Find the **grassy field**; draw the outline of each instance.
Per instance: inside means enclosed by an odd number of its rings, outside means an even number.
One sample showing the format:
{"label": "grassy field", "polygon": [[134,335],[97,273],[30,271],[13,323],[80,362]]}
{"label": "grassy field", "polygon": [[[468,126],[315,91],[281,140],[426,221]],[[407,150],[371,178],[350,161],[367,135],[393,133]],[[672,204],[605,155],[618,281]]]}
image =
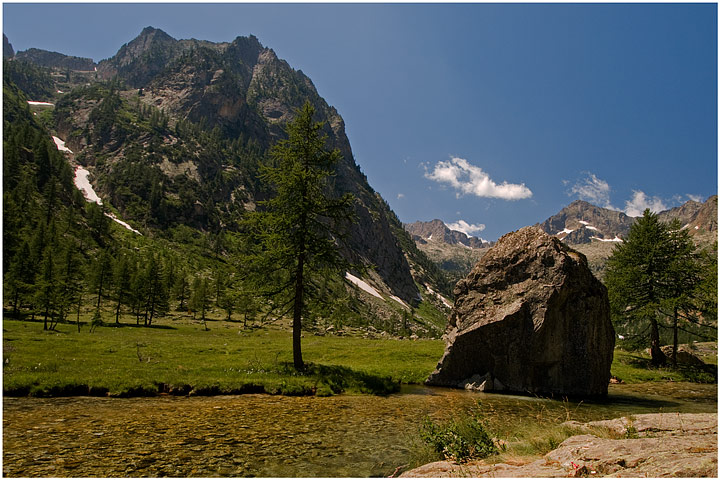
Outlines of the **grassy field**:
{"label": "grassy field", "polygon": [[153,395],[160,393],[183,394],[211,394],[261,392],[285,394],[380,393],[396,391],[400,383],[418,383],[423,381],[435,366],[443,351],[443,342],[438,340],[405,340],[305,335],[302,346],[305,362],[311,365],[307,372],[299,374],[292,369],[291,333],[278,328],[242,329],[241,324],[219,321],[208,322],[209,331],[200,322],[188,319],[165,321],[154,328],[137,327],[133,325],[99,327],[92,334],[86,326],[79,332],[74,324],[60,324],[56,331],[44,332],[40,322],[5,320],[3,324],[4,395],[27,395],[44,396],[88,394],[122,396]]}
{"label": "grassy field", "polygon": [[635,383],[665,381],[680,381],[704,383],[712,383],[717,382],[717,344],[705,343],[714,346],[713,353],[701,354],[700,358],[707,364],[703,367],[694,367],[678,365],[678,368],[664,367],[652,367],[650,360],[650,355],[645,352],[630,352],[615,348],[611,374],[628,383]]}
{"label": "grassy field", "polygon": [[[260,392],[289,395],[329,395],[340,392],[385,394],[397,390],[400,384],[423,383],[442,355],[444,344],[441,340],[371,339],[354,336],[317,336],[306,332],[302,343],[304,359],[310,368],[301,374],[292,369],[291,333],[280,326],[243,329],[241,322],[209,321],[207,331],[201,322],[185,317],[167,318],[153,328],[139,327],[130,322],[119,326],[101,326],[91,333],[86,325],[78,332],[75,324],[60,324],[55,331],[43,331],[41,322],[3,320],[3,390],[5,395],[39,396],[84,395],[134,396],[165,394],[191,394],[204,395]],[[716,382],[717,355],[706,357],[713,365],[706,368],[651,368],[647,354],[617,349],[611,371],[613,375],[628,383],[656,381],[681,381]]]}

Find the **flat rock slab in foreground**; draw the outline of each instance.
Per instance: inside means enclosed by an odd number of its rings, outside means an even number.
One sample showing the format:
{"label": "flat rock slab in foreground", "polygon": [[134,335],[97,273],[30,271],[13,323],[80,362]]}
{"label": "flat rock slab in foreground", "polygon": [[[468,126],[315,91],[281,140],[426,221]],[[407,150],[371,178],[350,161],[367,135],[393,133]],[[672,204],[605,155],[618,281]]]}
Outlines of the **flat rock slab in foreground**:
{"label": "flat rock slab in foreground", "polygon": [[718,414],[690,414],[664,413],[639,415],[633,417],[583,424],[572,423],[573,426],[590,430],[594,427],[606,428],[618,434],[628,433],[628,427],[633,426],[632,434],[639,438],[614,439],[600,438],[591,434],[577,435],[567,439],[542,459],[524,465],[486,464],[481,461],[467,464],[461,464],[445,461],[431,463],[404,473],[400,477],[560,477],[598,476],[619,477],[706,477],[717,478],[718,474]]}
{"label": "flat rock slab in foreground", "polygon": [[485,255],[467,276],[456,285],[454,292],[456,300],[449,322],[445,354],[426,383],[433,385],[467,388],[477,390],[584,396],[606,395],[615,341],[607,290],[593,275],[584,256],[538,228],[526,227],[502,237]]}

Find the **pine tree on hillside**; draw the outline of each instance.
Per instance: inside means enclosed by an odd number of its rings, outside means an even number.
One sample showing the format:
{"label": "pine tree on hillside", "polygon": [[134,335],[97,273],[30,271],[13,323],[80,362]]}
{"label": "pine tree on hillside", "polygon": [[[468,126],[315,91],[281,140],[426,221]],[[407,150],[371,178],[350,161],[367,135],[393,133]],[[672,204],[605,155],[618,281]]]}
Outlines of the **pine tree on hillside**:
{"label": "pine tree on hillside", "polygon": [[677,366],[678,332],[680,328],[679,322],[682,317],[687,318],[694,315],[696,302],[695,293],[701,275],[699,260],[695,245],[692,240],[687,229],[682,229],[682,225],[679,220],[675,219],[667,226],[672,256],[667,272],[667,297],[661,305],[662,313],[672,320],[673,340],[673,347],[671,357],[672,366]]}
{"label": "pine tree on hillside", "polygon": [[662,320],[668,319],[672,322],[674,353],[677,349],[678,319],[688,319],[697,306],[695,294],[700,277],[696,248],[686,231],[681,230],[679,222],[668,224],[661,222],[655,214],[646,209],[644,213],[631,227],[627,239],[615,247],[608,261],[605,280],[614,317],[621,331],[633,331],[641,338],[649,337],[650,343],[651,360],[654,365],[663,365],[667,360],[660,347],[660,328]]}
{"label": "pine tree on hillside", "polygon": [[298,370],[304,369],[301,348],[302,317],[307,313],[308,301],[314,294],[313,277],[346,268],[346,263],[338,253],[338,242],[343,226],[349,221],[353,197],[348,194],[338,198],[333,196],[329,185],[341,156],[339,150],[326,150],[326,136],[321,134],[322,123],[312,121],[315,110],[308,101],[298,112],[296,119],[286,125],[287,140],[280,141],[271,150],[272,166],[265,167],[262,172],[262,180],[274,189],[274,195],[261,205],[263,210],[249,213],[248,223],[259,247],[254,270],[259,276],[255,283],[261,293],[271,298],[281,315],[292,312],[293,348],[293,365]]}
{"label": "pine tree on hillside", "polygon": [[115,323],[119,325],[119,321],[121,306],[128,301],[131,291],[131,280],[133,272],[131,270],[131,263],[125,254],[120,254],[115,260],[113,268],[113,280],[114,292],[116,300],[115,317]]}

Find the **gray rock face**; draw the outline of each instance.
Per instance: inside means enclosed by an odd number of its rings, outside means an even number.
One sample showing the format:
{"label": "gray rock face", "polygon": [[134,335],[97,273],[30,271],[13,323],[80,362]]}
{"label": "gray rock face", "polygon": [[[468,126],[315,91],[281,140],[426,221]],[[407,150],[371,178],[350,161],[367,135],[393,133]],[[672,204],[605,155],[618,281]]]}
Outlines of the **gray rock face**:
{"label": "gray rock face", "polygon": [[487,385],[498,391],[498,385],[505,391],[581,396],[605,395],[610,377],[610,367],[615,342],[606,287],[590,273],[585,257],[536,227],[527,227],[502,237],[478,263],[468,276],[457,284],[454,291],[456,301],[449,321],[446,350],[436,369],[425,383],[453,387],[471,383],[474,375],[490,375]]}

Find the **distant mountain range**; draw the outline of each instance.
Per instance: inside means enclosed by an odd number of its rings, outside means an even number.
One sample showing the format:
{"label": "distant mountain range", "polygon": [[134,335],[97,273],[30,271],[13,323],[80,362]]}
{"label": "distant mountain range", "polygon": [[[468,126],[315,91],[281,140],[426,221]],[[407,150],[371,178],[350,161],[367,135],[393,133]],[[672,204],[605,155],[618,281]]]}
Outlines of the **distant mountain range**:
{"label": "distant mountain range", "polygon": [[428,222],[420,221],[404,225],[405,230],[410,233],[418,248],[440,267],[446,274],[453,285],[465,275],[494,243],[485,241],[477,237],[470,236],[463,232],[449,228],[442,220],[436,219]]}
{"label": "distant mountain range", "polygon": [[[555,236],[587,256],[591,267],[598,276],[602,277],[607,259],[612,252],[612,247],[625,238],[636,219],[621,212],[596,206],[585,201],[577,200],[543,222],[536,225],[547,233]],[[453,278],[461,277],[470,270],[475,263],[493,243],[484,241],[476,237],[469,237],[465,233],[452,230],[439,219],[428,222],[416,222],[404,225],[405,229],[411,234],[418,247],[442,268],[449,275]],[[700,247],[712,246],[717,239],[718,225],[717,194],[702,203],[691,200],[680,206],[658,213],[659,220],[667,222],[677,219],[689,232]]]}
{"label": "distant mountain range", "polygon": [[489,242],[483,240],[460,231],[450,229],[442,220],[437,219],[427,222],[418,221],[410,224],[404,224],[404,228],[409,232],[417,243],[430,242],[430,241],[441,242],[451,245],[463,245],[470,248],[483,248],[488,246]]}
{"label": "distant mountain range", "polygon": [[[536,225],[549,234],[557,236],[566,243],[573,245],[587,244],[594,241],[603,242],[619,242],[625,238],[635,219],[617,211],[595,206],[587,202],[578,200],[572,203],[542,223]],[[659,219],[664,222],[669,222],[676,219],[695,236],[697,243],[707,243],[708,235],[712,237],[717,235],[717,194],[708,198],[706,202],[702,203],[691,200],[678,207],[658,213]]]}

